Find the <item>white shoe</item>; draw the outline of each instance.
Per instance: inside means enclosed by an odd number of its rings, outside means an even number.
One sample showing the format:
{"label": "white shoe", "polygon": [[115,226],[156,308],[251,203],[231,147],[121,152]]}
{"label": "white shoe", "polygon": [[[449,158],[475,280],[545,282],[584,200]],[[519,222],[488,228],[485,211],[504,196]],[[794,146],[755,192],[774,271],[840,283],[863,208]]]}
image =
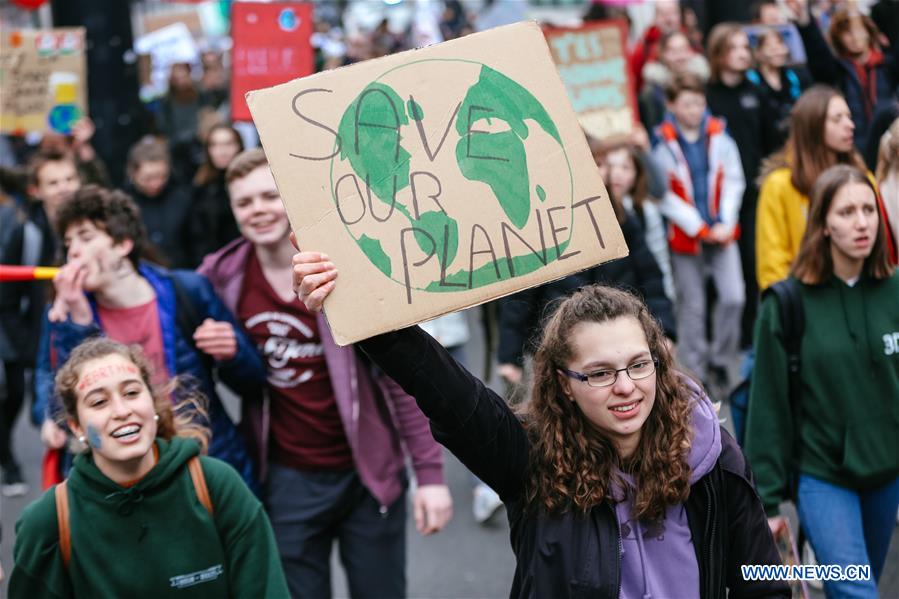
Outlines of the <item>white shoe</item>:
{"label": "white shoe", "polygon": [[476,522],[480,524],[486,524],[497,512],[501,508],[503,504],[498,494],[485,484],[479,484],[475,487],[472,507],[473,515]]}

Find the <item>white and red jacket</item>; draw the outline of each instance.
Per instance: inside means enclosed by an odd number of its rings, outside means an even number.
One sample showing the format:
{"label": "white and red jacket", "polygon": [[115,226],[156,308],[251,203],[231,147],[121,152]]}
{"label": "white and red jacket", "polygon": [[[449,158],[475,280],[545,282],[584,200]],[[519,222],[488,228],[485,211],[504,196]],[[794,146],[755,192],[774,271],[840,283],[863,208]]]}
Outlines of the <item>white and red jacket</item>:
{"label": "white and red jacket", "polygon": [[[668,240],[672,252],[683,254],[695,254],[699,252],[701,240],[708,234],[709,228],[696,206],[693,195],[693,185],[688,164],[677,138],[677,131],[673,122],[665,121],[655,130],[659,141],[652,153],[659,166],[665,170],[669,187],[660,205],[660,210],[669,222]],[[738,220],[745,184],[739,151],[733,139],[726,133],[724,122],[713,117],[706,117],[704,136],[706,140],[709,167],[708,196],[709,213],[714,220],[734,227],[733,240],[739,236]]]}

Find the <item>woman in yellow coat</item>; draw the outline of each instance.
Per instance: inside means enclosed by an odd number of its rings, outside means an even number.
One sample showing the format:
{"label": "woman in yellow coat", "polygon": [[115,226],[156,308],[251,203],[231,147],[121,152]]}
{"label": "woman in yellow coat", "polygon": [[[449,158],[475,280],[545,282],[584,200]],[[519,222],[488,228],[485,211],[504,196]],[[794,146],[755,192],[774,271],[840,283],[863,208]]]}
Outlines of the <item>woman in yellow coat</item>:
{"label": "woman in yellow coat", "polygon": [[[833,88],[818,85],[811,88],[800,97],[792,111],[790,133],[784,148],[769,158],[763,166],[757,216],[756,239],[757,276],[760,291],[786,277],[797,254],[806,226],[809,201],[808,195],[819,174],[835,164],[848,164],[867,172],[862,158],[854,148],[854,126],[849,108],[842,95]],[[889,239],[888,248],[895,262],[895,244]],[[872,175],[868,173],[869,178],[876,185]]]}

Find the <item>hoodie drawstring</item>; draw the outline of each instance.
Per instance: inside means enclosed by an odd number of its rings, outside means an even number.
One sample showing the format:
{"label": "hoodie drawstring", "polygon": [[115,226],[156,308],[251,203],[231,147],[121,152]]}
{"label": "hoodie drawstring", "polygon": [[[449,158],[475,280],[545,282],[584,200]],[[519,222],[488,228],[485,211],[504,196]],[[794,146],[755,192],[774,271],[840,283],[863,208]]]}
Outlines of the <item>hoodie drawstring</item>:
{"label": "hoodie drawstring", "polygon": [[126,516],[132,514],[135,508],[144,498],[143,493],[134,487],[111,493],[105,496],[105,500],[114,502],[116,511],[120,514]]}
{"label": "hoodie drawstring", "polygon": [[641,570],[643,581],[643,592],[642,599],[651,599],[651,593],[649,592],[644,554],[644,549],[643,538],[640,522],[635,520],[633,529],[637,543],[639,557],[641,566]]}

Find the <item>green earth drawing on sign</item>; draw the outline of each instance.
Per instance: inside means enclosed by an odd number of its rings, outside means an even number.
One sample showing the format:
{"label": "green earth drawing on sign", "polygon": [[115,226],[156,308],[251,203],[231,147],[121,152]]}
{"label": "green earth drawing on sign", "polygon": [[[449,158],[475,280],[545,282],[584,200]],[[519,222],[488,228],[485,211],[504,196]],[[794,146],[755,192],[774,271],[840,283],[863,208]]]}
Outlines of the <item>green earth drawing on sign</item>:
{"label": "green earth drawing on sign", "polygon": [[573,183],[569,161],[559,131],[547,111],[525,87],[486,65],[470,60],[420,60],[390,70],[364,88],[343,113],[339,125],[340,148],[330,164],[331,193],[341,219],[364,254],[383,274],[408,288],[432,292],[463,291],[526,274],[559,259],[570,242],[573,223]]}

